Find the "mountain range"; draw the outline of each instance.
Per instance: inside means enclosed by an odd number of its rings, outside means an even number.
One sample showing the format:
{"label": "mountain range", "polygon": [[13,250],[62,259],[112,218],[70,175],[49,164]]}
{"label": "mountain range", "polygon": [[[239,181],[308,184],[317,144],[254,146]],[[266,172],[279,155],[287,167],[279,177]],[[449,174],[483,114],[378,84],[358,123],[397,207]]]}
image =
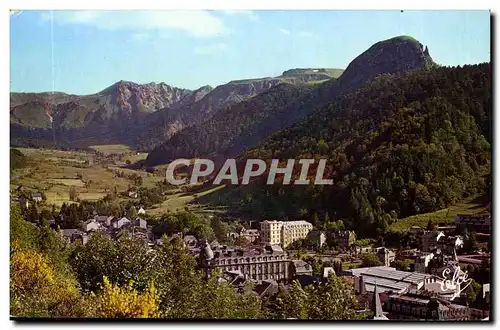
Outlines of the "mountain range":
{"label": "mountain range", "polygon": [[[172,87],[163,83],[142,85],[121,81],[96,94],[81,96],[58,93],[11,93],[11,145],[81,147],[97,144],[123,143],[149,153],[147,159],[135,166],[152,166],[168,163],[177,158],[212,158],[218,165],[228,158],[237,158],[239,167],[249,158],[259,158],[269,163],[271,159],[326,158],[329,164],[325,170],[325,177],[334,178],[334,185],[326,186],[302,185],[292,186],[258,184],[230,186],[196,199],[200,204],[229,206],[232,210],[261,219],[307,219],[314,222],[319,213],[325,222],[341,220],[365,237],[384,235],[392,223],[403,217],[442,209],[468,196],[491,190],[492,97],[491,92],[492,76],[490,63],[452,67],[440,66],[433,61],[429,49],[413,38],[405,35],[377,42],[354,59],[345,70],[312,68],[286,70],[281,76],[233,81],[215,88],[205,86],[193,91]],[[314,177],[316,169],[312,166],[310,175]]]}
{"label": "mountain range", "polygon": [[94,144],[113,143],[122,143],[132,145],[141,150],[150,150],[157,144],[169,139],[175,133],[183,129],[200,123],[226,107],[243,101],[281,84],[298,85],[321,82],[338,77],[344,71],[340,69],[292,69],[284,72],[282,76],[234,81],[216,87],[204,86],[194,91],[170,86],[164,83],[139,84],[127,81],[120,81],[97,93],[89,95],[71,95],[59,92],[35,93],[10,93],[11,145],[47,145],[62,146],[66,143],[74,146],[83,147]]}

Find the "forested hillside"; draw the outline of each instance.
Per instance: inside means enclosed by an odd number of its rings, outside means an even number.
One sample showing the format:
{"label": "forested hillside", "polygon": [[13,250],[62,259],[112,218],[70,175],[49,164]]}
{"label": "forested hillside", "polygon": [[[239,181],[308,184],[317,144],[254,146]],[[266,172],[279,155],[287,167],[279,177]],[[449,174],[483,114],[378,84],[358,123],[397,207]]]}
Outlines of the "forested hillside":
{"label": "forested hillside", "polygon": [[244,154],[241,158],[281,159],[328,158],[325,176],[334,179],[334,186],[287,186],[258,184],[228,188],[218,195],[202,201],[237,206],[241,211],[263,218],[299,218],[328,213],[330,218],[342,220],[363,235],[370,236],[384,233],[390,224],[398,218],[443,208],[470,194],[481,191],[485,186],[484,175],[490,172],[491,144],[491,66],[486,64],[461,67],[437,67],[390,75],[381,75],[355,92],[346,94],[301,122],[276,133],[258,147]]}

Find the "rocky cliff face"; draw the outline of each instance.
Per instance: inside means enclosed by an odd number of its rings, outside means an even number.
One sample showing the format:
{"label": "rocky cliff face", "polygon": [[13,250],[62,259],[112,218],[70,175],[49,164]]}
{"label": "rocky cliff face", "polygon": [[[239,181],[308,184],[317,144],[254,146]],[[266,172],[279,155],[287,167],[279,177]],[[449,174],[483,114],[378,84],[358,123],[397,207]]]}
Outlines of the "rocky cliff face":
{"label": "rocky cliff face", "polygon": [[358,86],[380,74],[388,74],[416,69],[433,66],[435,64],[429,54],[428,49],[415,39],[405,36],[397,37],[382,41],[375,44],[352,61],[338,80],[339,85],[346,84],[350,86]]}

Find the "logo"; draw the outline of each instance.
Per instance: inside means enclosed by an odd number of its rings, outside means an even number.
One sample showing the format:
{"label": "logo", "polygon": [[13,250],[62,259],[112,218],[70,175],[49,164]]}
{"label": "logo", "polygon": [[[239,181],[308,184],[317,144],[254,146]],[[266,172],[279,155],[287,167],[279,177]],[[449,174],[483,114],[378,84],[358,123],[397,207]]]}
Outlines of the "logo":
{"label": "logo", "polygon": [[472,279],[468,278],[468,273],[461,270],[459,266],[453,266],[453,273],[450,280],[450,274],[452,271],[450,268],[445,268],[442,273],[442,278],[437,277],[441,282],[441,290],[444,292],[450,290],[454,290],[454,295],[449,299],[452,300],[459,296],[471,283]]}

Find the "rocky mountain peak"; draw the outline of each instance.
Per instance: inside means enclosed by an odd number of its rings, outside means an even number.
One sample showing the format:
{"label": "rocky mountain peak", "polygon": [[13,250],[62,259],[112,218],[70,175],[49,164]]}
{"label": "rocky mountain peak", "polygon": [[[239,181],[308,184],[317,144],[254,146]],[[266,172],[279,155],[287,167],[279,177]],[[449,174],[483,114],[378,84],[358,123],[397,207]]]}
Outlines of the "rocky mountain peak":
{"label": "rocky mountain peak", "polygon": [[430,55],[428,48],[423,46],[420,42],[413,38],[408,36],[400,36],[378,42],[353,60],[339,79],[339,81],[344,82],[358,86],[380,74],[401,72],[416,69],[431,67],[435,64]]}

